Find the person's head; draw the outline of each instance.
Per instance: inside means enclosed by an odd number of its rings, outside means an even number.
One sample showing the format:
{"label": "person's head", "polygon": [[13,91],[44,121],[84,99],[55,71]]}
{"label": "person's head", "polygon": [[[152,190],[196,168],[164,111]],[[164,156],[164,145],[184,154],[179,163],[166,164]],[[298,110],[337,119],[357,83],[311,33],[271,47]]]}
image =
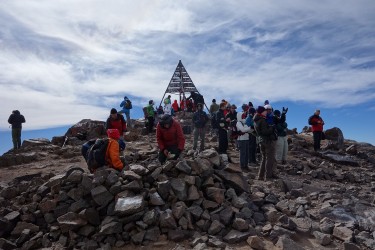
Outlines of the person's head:
{"label": "person's head", "polygon": [[114,108],[112,108],[110,112],[110,116],[113,118],[116,118],[117,116],[117,110]]}
{"label": "person's head", "polygon": [[107,129],[107,134],[108,138],[115,139],[113,140],[118,140],[120,138],[120,134],[118,130],[119,129]]}
{"label": "person's head", "polygon": [[281,114],[280,110],[276,110],[275,109],[274,114],[276,117],[280,117]]}
{"label": "person's head", "polygon": [[314,113],[314,114],[319,116],[320,114],[320,110],[318,109],[316,109]]}
{"label": "person's head", "polygon": [[171,95],[168,95],[168,99],[172,98],[171,97]]}
{"label": "person's head", "polygon": [[262,106],[258,106],[257,110],[256,110],[258,114],[261,114],[265,116],[267,113],[266,109]]}
{"label": "person's head", "polygon": [[269,101],[267,100],[265,100],[264,105],[268,105],[269,103]]}
{"label": "person's head", "polygon": [[249,107],[254,107],[252,102],[250,101],[248,104]]}
{"label": "person's head", "polygon": [[203,104],[202,103],[198,103],[197,106],[197,110],[202,110],[203,108]]}
{"label": "person's head", "polygon": [[272,106],[268,104],[263,107],[266,109],[266,110],[268,114],[272,112]]}
{"label": "person's head", "polygon": [[149,100],[149,105],[154,105],[154,101],[153,100]]}
{"label": "person's head", "polygon": [[245,113],[249,108],[249,106],[247,104],[243,104],[242,107],[242,109]]}
{"label": "person's head", "polygon": [[14,110],[13,109],[12,114],[20,114],[20,111],[18,110]]}
{"label": "person's head", "polygon": [[173,120],[172,116],[168,114],[165,114],[161,116],[159,123],[161,127],[166,128],[170,128],[173,122]]}
{"label": "person's head", "polygon": [[231,111],[234,112],[235,112],[237,108],[236,105],[232,104],[230,107]]}
{"label": "person's head", "polygon": [[216,103],[216,99],[214,99],[213,98],[212,103]]}
{"label": "person's head", "polygon": [[124,100],[129,100],[127,96],[124,96]]}
{"label": "person's head", "polygon": [[249,114],[254,115],[256,112],[255,108],[251,107],[250,109],[249,107]]}
{"label": "person's head", "polygon": [[223,102],[221,102],[219,106],[220,109],[225,110],[226,108],[226,104]]}

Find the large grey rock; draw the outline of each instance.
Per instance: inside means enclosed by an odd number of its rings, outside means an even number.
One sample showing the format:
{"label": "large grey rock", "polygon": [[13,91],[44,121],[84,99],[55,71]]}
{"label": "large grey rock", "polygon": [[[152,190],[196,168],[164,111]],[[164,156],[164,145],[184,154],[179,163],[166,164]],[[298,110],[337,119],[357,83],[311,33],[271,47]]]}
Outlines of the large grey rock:
{"label": "large grey rock", "polygon": [[122,231],[122,224],[119,222],[114,221],[112,222],[111,222],[101,226],[100,231],[101,234],[109,235],[112,234],[121,233]]}
{"label": "large grey rock", "polygon": [[186,183],[183,179],[177,178],[175,178],[170,181],[172,189],[176,196],[180,201],[185,201],[187,198],[187,187]]}
{"label": "large grey rock", "polygon": [[208,232],[210,235],[214,235],[218,234],[221,230],[225,228],[225,226],[223,224],[216,220],[214,220],[211,224],[208,230]]}
{"label": "large grey rock", "polygon": [[184,173],[189,174],[191,173],[191,168],[185,160],[181,160],[183,161],[179,161],[176,165],[175,168],[179,170],[179,171]]}
{"label": "large grey rock", "polygon": [[276,244],[274,245],[279,249],[286,250],[290,249],[297,250],[304,250],[304,248],[288,237],[289,236],[284,236],[279,237],[279,238]]}
{"label": "large grey rock", "polygon": [[223,179],[224,183],[233,188],[237,191],[240,192],[249,192],[249,185],[246,178],[241,174],[243,173],[230,173],[226,171],[220,170],[215,170],[215,174],[216,174],[221,178]]}
{"label": "large grey rock", "polygon": [[251,237],[253,232],[240,232],[236,230],[231,230],[229,233],[224,236],[223,240],[228,243],[232,244],[237,243],[244,241],[245,241],[250,235]]}
{"label": "large grey rock", "polygon": [[323,233],[316,231],[314,231],[313,234],[316,239],[317,243],[323,246],[329,245],[332,242],[331,235]]}
{"label": "large grey rock", "polygon": [[160,206],[165,204],[164,200],[162,199],[158,193],[159,192],[154,192],[149,194],[149,205],[156,206]]}
{"label": "large grey rock", "polygon": [[116,202],[114,212],[119,215],[129,215],[134,214],[143,210],[146,204],[142,195],[137,195],[139,196],[129,197],[119,197]]}
{"label": "large grey rock", "polygon": [[62,232],[67,232],[70,230],[74,230],[78,228],[87,224],[87,220],[84,219],[83,216],[76,213],[70,212],[67,213],[57,218],[57,222],[58,222]]}
{"label": "large grey rock", "polygon": [[225,197],[224,192],[225,194],[225,189],[222,189],[214,187],[208,187],[206,190],[206,194],[209,199],[216,202],[216,203],[221,204],[225,201]]}
{"label": "large grey rock", "polygon": [[343,241],[348,241],[348,242],[352,241],[353,235],[353,231],[350,229],[346,227],[340,226],[338,226],[333,229],[333,236]]}
{"label": "large grey rock", "polygon": [[175,229],[177,228],[177,224],[174,218],[171,210],[169,209],[166,210],[161,212],[160,215],[160,227],[163,228]]}

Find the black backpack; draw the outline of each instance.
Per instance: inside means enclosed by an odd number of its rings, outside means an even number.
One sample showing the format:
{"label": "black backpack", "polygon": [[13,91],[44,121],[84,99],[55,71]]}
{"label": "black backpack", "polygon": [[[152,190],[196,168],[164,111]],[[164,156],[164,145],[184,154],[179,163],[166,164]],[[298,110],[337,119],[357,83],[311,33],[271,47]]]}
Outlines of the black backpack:
{"label": "black backpack", "polygon": [[93,173],[97,168],[102,167],[105,165],[105,158],[107,147],[108,147],[109,139],[97,139],[95,140],[91,140],[86,143],[82,146],[82,153],[86,161],[90,173]]}

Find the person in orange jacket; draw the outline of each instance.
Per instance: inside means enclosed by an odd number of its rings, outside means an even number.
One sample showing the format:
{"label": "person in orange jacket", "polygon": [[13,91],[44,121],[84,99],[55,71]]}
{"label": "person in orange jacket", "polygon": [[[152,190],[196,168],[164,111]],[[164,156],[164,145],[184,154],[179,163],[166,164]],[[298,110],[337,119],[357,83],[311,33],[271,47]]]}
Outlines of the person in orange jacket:
{"label": "person in orange jacket", "polygon": [[109,139],[105,157],[106,164],[107,166],[115,169],[121,171],[124,167],[124,165],[120,158],[120,147],[118,141],[120,138],[120,134],[118,130],[119,129],[108,129],[107,131],[107,135]]}

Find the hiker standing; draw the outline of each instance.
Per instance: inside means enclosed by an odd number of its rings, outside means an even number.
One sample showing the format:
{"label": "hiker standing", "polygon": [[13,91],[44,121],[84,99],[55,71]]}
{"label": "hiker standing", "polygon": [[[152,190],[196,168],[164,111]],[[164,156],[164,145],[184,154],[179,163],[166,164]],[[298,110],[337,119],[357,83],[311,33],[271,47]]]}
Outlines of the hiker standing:
{"label": "hiker standing", "polygon": [[234,126],[236,126],[237,120],[237,113],[236,109],[237,109],[236,105],[232,104],[228,113],[226,114],[225,119],[226,117],[226,121],[229,125],[228,134],[228,141],[234,142],[232,136],[232,132],[230,131],[234,130],[231,128]]}
{"label": "hiker standing", "polygon": [[129,100],[127,96],[125,96],[123,101],[120,103],[120,107],[123,109],[118,113],[123,113],[125,114],[128,127],[131,128],[130,111],[131,108],[132,110],[132,104],[130,100]]}
{"label": "hiker standing", "polygon": [[153,131],[154,124],[155,120],[155,111],[153,106],[154,104],[153,100],[150,100],[148,106],[146,108],[146,112],[147,118],[146,116],[147,122],[147,128],[149,133],[152,133]]}
{"label": "hiker standing", "polygon": [[275,144],[274,131],[274,127],[268,124],[266,120],[266,116],[267,112],[265,108],[258,105],[257,112],[254,117],[255,129],[259,137],[260,143],[260,150],[262,155],[262,159],[260,168],[258,174],[258,180],[266,180],[277,176],[273,172],[275,161]]}
{"label": "hiker standing", "polygon": [[119,131],[120,137],[122,137],[124,136],[126,131],[127,131],[127,125],[123,116],[124,115],[119,114],[115,108],[112,108],[110,112],[110,116],[107,118],[106,125],[106,130],[111,129],[116,129]]}
{"label": "hiker standing", "polygon": [[314,146],[314,151],[316,151],[320,150],[320,143],[322,139],[323,129],[324,122],[322,118],[320,116],[320,110],[316,110],[314,113],[308,120],[309,125],[311,125],[313,134]]}
{"label": "hiker standing", "polygon": [[194,128],[194,133],[193,131],[194,137],[193,146],[193,150],[197,150],[198,138],[199,136],[201,141],[200,144],[200,151],[204,151],[205,137],[205,126],[208,120],[208,117],[205,111],[203,111],[203,104],[198,102],[197,106],[197,110],[193,115],[192,122],[193,120]]}
{"label": "hiker standing", "polygon": [[283,109],[282,113],[278,110],[274,110],[274,117],[276,129],[278,136],[278,138],[276,144],[276,160],[277,162],[281,162],[281,164],[286,164],[287,153],[288,151],[287,130],[286,115],[287,109]]}
{"label": "hiker standing", "polygon": [[249,133],[249,164],[254,165],[258,164],[257,163],[256,159],[257,145],[257,140],[256,133],[254,129],[254,123],[253,119],[256,111],[252,106],[248,111],[248,115],[246,119],[246,125],[252,128],[252,133]]}
{"label": "hiker standing", "polygon": [[167,159],[171,159],[176,160],[184,149],[185,143],[185,138],[180,123],[173,119],[172,115],[164,114],[161,118],[157,126],[156,132],[157,142],[160,150],[159,155],[159,160],[162,165]]}
{"label": "hiker standing", "polygon": [[172,107],[174,111],[174,112],[178,112],[179,110],[179,106],[177,100],[174,100],[173,105],[172,103]]}
{"label": "hiker standing", "polygon": [[240,134],[238,135],[237,142],[240,154],[240,165],[242,170],[244,171],[248,171],[249,153],[249,132],[251,132],[251,128],[246,125],[246,121],[244,116],[243,118],[243,113],[238,112],[240,113],[237,113],[237,122],[236,124],[237,130]]}
{"label": "hiker standing", "polygon": [[168,97],[164,99],[164,114],[172,115],[172,109],[171,98],[170,100],[171,96],[169,94]]}
{"label": "hiker standing", "polygon": [[226,108],[226,104],[224,103],[220,103],[219,108],[215,116],[215,126],[218,130],[218,140],[219,138],[218,153],[221,154],[225,154],[227,153],[228,145],[228,137],[227,133],[228,127],[226,120],[225,121],[224,111]]}
{"label": "hiker standing", "polygon": [[214,100],[213,98],[212,103],[210,106],[209,113],[210,111],[211,121],[211,136],[213,135],[217,135],[217,128],[214,128],[215,124],[214,126],[214,116],[219,109],[219,105],[217,104],[215,98]]}
{"label": "hiker standing", "polygon": [[22,123],[24,123],[26,122],[24,116],[20,114],[20,111],[18,110],[14,110],[8,119],[8,123],[11,124],[12,128],[12,133],[13,149],[19,149],[21,146],[21,139]]}

